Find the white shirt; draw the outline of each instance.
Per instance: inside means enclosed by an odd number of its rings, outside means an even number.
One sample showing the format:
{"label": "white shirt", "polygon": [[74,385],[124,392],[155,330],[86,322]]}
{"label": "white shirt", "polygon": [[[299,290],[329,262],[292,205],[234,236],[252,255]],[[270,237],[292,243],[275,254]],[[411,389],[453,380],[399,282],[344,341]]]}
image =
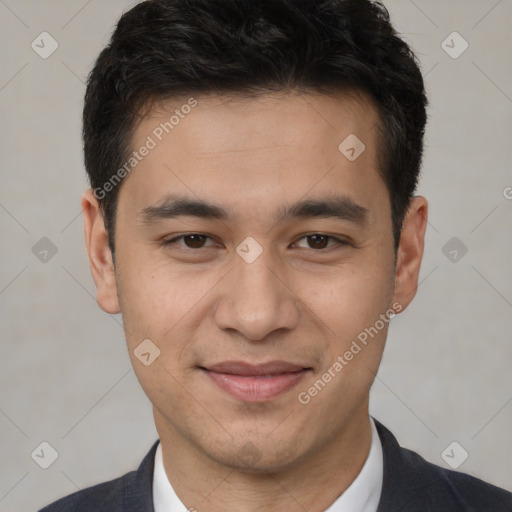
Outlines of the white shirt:
{"label": "white shirt", "polygon": [[[370,451],[365,464],[356,478],[352,483],[325,512],[376,512],[381,493],[383,478],[383,458],[381,442],[372,417],[371,419],[372,438]],[[177,496],[166,475],[163,463],[161,444],[156,449],[153,484],[153,496],[155,512],[187,512],[188,510]]]}

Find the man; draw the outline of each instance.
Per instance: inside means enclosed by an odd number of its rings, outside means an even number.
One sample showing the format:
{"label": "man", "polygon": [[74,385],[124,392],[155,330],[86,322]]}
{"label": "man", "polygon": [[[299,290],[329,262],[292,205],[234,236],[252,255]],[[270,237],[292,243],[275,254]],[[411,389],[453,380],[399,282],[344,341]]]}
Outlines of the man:
{"label": "man", "polygon": [[88,80],[84,112],[84,153],[92,188],[83,195],[86,243],[99,306],[110,314],[121,312],[133,368],[152,405],[159,438],[136,472],[76,493],[46,507],[43,511],[278,511],[493,511],[512,511],[512,494],[468,475],[443,469],[400,447],[391,432],[368,414],[369,392],[380,364],[390,321],[410,304],[417,290],[427,219],[427,200],[415,195],[422,155],[426,100],[422,77],[410,48],[395,34],[383,5],[365,0],[151,0],[138,5],[122,16],[109,45],[102,51]]}

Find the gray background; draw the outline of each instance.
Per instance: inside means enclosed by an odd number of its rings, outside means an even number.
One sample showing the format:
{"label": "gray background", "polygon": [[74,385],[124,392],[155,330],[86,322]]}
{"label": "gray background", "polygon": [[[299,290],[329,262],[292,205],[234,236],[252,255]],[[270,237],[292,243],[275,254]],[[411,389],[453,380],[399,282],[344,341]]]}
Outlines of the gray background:
{"label": "gray background", "polygon": [[[0,372],[0,512],[31,511],[67,493],[118,476],[136,467],[157,436],[149,404],[130,367],[120,317],[107,315],[98,308],[84,244],[80,197],[87,184],[82,163],[80,125],[84,79],[122,12],[137,2],[88,0],[0,0],[0,33],[2,64],[0,71],[1,150],[0,224],[2,244],[0,275],[0,307],[2,323]],[[511,149],[512,101],[511,37],[512,2],[508,0],[387,0],[394,24],[419,55],[431,102],[422,182],[418,191],[430,200],[430,220],[418,294],[411,306],[393,321],[383,362],[372,391],[371,413],[392,430],[402,444],[435,463],[449,468],[441,454],[450,443],[458,441],[450,460],[459,460],[464,448],[470,455],[458,469],[512,490],[512,385],[510,332],[512,327],[512,199]],[[49,442],[59,453],[57,460],[45,471],[30,456],[43,440]],[[30,45],[45,30],[60,44],[51,56],[43,60]],[[455,30],[470,44],[467,50],[455,60],[440,45]],[[45,236],[58,248],[43,261],[33,246]],[[456,52],[461,40],[446,41]],[[457,245],[442,249],[453,236]],[[468,251],[462,256],[462,243]]]}

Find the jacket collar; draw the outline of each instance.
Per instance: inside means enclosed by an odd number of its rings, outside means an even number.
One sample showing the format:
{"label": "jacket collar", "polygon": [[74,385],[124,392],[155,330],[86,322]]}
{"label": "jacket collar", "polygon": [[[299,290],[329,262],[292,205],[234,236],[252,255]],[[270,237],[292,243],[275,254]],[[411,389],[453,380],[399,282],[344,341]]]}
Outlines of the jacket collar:
{"label": "jacket collar", "polygon": [[153,445],[141,463],[137,471],[128,475],[131,477],[126,479],[123,491],[123,510],[127,512],[154,512],[153,493],[153,480],[155,453],[160,440],[157,440]]}
{"label": "jacket collar", "polygon": [[434,479],[428,463],[416,453],[401,447],[392,433],[378,421],[374,419],[381,441],[383,453],[383,482],[380,501],[377,512],[426,510],[424,505],[429,502],[433,489]]}

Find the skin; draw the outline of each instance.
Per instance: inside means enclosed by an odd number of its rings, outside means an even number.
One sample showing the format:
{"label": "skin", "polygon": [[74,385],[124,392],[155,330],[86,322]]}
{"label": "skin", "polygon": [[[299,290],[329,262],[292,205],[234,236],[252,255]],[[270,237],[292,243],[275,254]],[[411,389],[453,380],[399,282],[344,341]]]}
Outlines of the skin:
{"label": "skin", "polygon": [[[307,510],[313,512],[325,510],[354,480],[362,468],[370,449],[369,392],[382,358],[388,324],[305,406],[297,398],[300,391],[307,391],[363,331],[394,305],[397,312],[405,310],[417,291],[427,218],[427,200],[420,196],[413,197],[405,221],[395,262],[389,193],[377,170],[377,112],[370,100],[361,95],[339,94],[335,96],[293,93],[234,99],[218,96],[197,96],[198,104],[126,177],[119,192],[115,239],[116,263],[114,267],[98,202],[90,189],[82,197],[87,248],[99,306],[110,314],[122,312],[129,352],[137,378],[153,405],[155,423],[162,445],[165,471],[182,503],[199,511]],[[220,390],[198,367],[229,360],[244,360],[255,364],[279,359],[312,368],[296,386],[273,399],[258,403],[245,402]],[[334,218],[274,219],[277,209],[305,198],[324,198],[336,191],[369,210],[365,225]],[[224,206],[232,215],[225,221],[188,216],[143,223],[139,213],[172,192]],[[187,99],[155,105],[134,131],[133,148],[139,148],[158,125]],[[337,148],[352,132],[365,144],[366,150],[352,163]],[[133,355],[138,345],[147,337],[160,348],[160,356],[147,367]],[[236,247],[249,235],[261,245],[262,254],[250,264],[237,254]],[[208,235],[202,244],[182,238],[172,247],[161,242],[190,232]],[[335,237],[319,249],[307,236],[320,233]]]}

